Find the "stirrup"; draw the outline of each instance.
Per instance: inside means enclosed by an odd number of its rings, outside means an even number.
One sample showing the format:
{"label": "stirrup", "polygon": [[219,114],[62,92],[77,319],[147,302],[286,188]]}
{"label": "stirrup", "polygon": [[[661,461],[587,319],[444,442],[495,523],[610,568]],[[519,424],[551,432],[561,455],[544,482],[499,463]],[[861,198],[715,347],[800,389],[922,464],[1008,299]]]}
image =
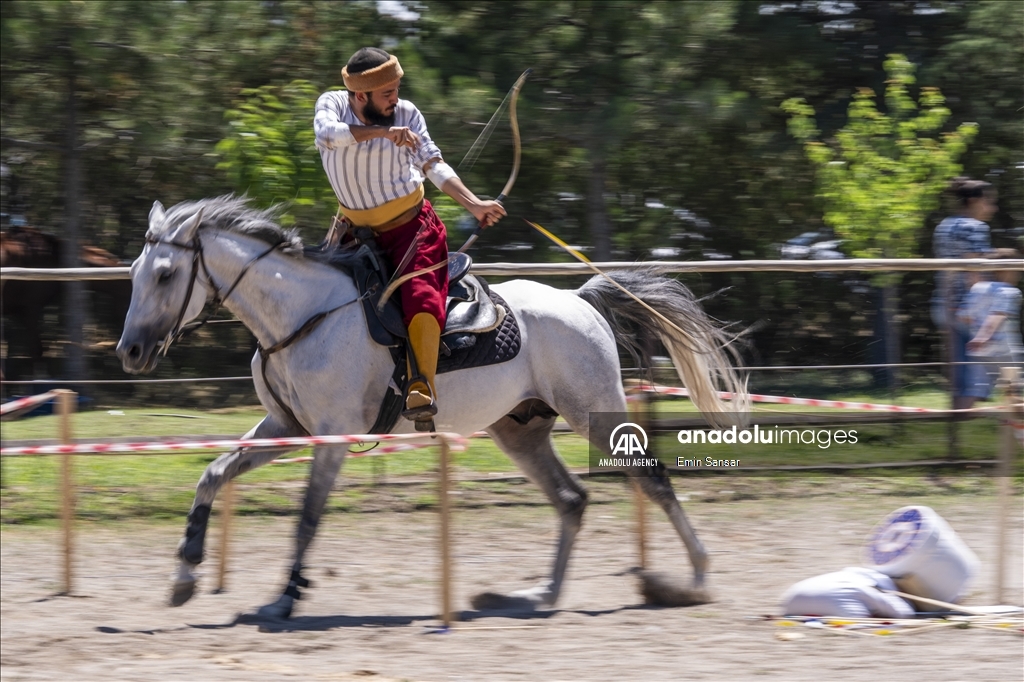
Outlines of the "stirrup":
{"label": "stirrup", "polygon": [[411,387],[417,383],[421,383],[427,387],[427,394],[431,401],[425,405],[413,408],[403,409],[402,416],[407,419],[416,422],[416,429],[419,431],[427,431],[432,430],[433,423],[432,417],[437,414],[437,408],[436,401],[429,383],[421,374],[409,380],[405,388],[403,396],[403,405],[408,405],[408,400],[410,396]]}

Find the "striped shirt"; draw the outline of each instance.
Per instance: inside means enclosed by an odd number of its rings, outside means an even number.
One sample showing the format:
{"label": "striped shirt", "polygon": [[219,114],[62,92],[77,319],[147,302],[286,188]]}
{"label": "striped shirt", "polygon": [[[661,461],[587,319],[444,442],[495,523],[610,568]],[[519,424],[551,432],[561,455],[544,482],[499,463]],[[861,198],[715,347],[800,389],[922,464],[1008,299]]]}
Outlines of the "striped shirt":
{"label": "striped shirt", "polygon": [[340,203],[347,208],[362,210],[375,208],[416,191],[424,182],[423,166],[431,159],[441,157],[440,151],[429,136],[422,113],[411,102],[400,99],[395,109],[395,126],[406,127],[421,137],[419,148],[399,147],[386,138],[378,138],[357,143],[349,128],[364,125],[357,117],[351,105],[348,91],[332,91],[322,94],[316,103],[314,123],[316,144],[320,152],[324,168]]}

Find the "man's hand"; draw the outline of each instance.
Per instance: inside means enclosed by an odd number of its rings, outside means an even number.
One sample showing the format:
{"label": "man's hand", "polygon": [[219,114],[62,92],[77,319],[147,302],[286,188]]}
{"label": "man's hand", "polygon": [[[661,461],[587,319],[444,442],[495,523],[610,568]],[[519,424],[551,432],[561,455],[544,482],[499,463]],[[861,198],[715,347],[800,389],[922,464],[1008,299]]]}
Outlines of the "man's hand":
{"label": "man's hand", "polygon": [[[452,198],[473,215],[482,229],[493,225],[508,214],[500,202],[489,200],[481,200],[466,187],[460,178],[454,176],[447,180],[440,189],[446,194]],[[440,159],[430,159],[424,167],[424,173]]]}
{"label": "man's hand", "polygon": [[491,200],[483,201],[479,201],[466,207],[474,216],[482,228],[486,228],[498,222],[501,218],[506,216],[507,212],[499,202]]}
{"label": "man's hand", "polygon": [[399,127],[395,126],[388,129],[384,137],[392,142],[399,147],[419,148],[420,143],[420,136],[407,127]]}

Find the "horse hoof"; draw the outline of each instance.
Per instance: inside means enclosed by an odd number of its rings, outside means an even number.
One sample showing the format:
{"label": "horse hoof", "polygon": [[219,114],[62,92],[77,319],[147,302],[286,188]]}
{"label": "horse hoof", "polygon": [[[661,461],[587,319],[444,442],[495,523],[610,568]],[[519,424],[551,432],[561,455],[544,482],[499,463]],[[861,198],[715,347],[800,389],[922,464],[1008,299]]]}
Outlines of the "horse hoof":
{"label": "horse hoof", "polygon": [[712,601],[708,590],[702,586],[684,586],[677,583],[669,576],[662,573],[642,570],[639,574],[641,593],[646,605],[671,607],[690,606],[708,603]]}
{"label": "horse hoof", "polygon": [[470,603],[475,611],[500,611],[531,612],[537,609],[538,603],[526,597],[500,594],[491,592],[486,592],[473,596]]}
{"label": "horse hoof", "polygon": [[294,599],[286,595],[279,598],[276,602],[261,607],[257,612],[257,616],[262,619],[275,620],[281,620],[288,619],[291,615],[293,609]]}
{"label": "horse hoof", "polygon": [[170,601],[170,606],[175,607],[181,606],[192,598],[194,594],[197,581],[193,580],[178,580],[174,582],[172,593]]}
{"label": "horse hoof", "polygon": [[491,592],[482,593],[472,598],[471,603],[474,609],[479,610],[514,611],[519,612],[530,612],[535,611],[542,607],[553,605],[557,596],[552,591],[548,582],[534,587],[516,591],[508,595],[504,595]]}

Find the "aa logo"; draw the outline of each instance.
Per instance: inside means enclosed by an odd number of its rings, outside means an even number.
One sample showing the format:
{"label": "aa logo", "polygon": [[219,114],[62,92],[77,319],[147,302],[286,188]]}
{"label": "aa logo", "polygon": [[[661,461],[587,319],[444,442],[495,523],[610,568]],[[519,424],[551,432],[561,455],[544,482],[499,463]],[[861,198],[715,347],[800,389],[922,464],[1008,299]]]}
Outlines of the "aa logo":
{"label": "aa logo", "polygon": [[616,427],[610,435],[609,443],[612,455],[639,456],[645,456],[648,446],[648,437],[643,428],[634,423],[623,423]]}

